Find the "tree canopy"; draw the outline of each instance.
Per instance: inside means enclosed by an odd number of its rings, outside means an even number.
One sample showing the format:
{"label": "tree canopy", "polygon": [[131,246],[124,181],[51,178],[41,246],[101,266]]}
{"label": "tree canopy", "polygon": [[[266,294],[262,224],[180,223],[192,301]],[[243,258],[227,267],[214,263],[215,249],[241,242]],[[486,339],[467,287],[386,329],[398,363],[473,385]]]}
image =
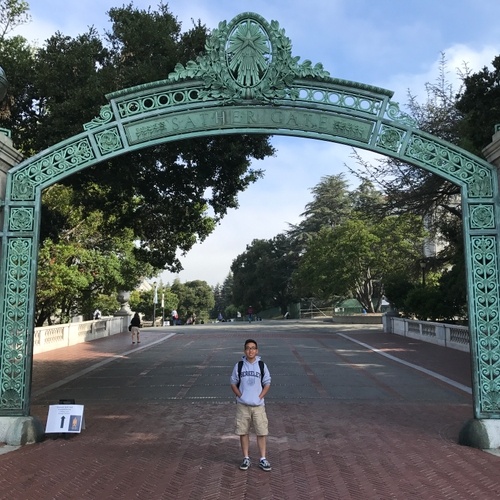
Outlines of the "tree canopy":
{"label": "tree canopy", "polygon": [[[139,277],[152,276],[163,268],[176,273],[182,269],[179,259],[198,241],[204,240],[229,210],[238,207],[238,195],[264,174],[251,163],[275,153],[267,136],[239,135],[186,140],[166,145],[158,145],[105,162],[75,174],[60,183],[68,190],[58,198],[52,193],[43,193],[41,247],[51,257],[39,259],[39,318],[48,317],[59,309],[66,315],[76,313],[79,307],[84,307],[83,300],[73,300],[71,306],[62,303],[64,296],[80,296],[79,290],[87,287],[94,299],[98,291],[112,293],[111,288],[133,287]],[[131,4],[109,10],[111,29],[102,35],[93,27],[73,38],[57,32],[39,47],[31,47],[23,37],[8,37],[12,26],[29,21],[28,4],[21,0],[0,0],[0,46],[3,67],[10,83],[6,97],[0,106],[0,126],[11,130],[16,148],[27,158],[83,130],[81,126],[99,115],[100,107],[107,103],[105,94],[144,83],[165,79],[178,62],[185,64],[202,52],[209,30],[199,21],[185,31],[163,2],[155,9],[138,9]],[[107,287],[93,287],[88,279],[64,277],[63,263],[83,259],[82,252],[93,250],[95,259],[116,257],[118,267]],[[44,267],[54,262],[54,254],[61,262],[61,281],[67,284],[59,290],[60,301],[42,295],[42,284],[48,285],[44,278],[56,280],[56,266],[49,270]],[[130,266],[135,266],[136,271],[131,279]]]}
{"label": "tree canopy", "polygon": [[256,311],[260,311],[270,308],[279,307],[282,313],[286,312],[288,304],[297,299],[292,286],[292,274],[296,267],[299,257],[292,239],[283,234],[279,234],[270,240],[255,240],[247,247],[245,252],[234,259],[231,268],[233,275],[233,301],[235,305],[242,306],[245,310],[251,304]]}
{"label": "tree canopy", "polygon": [[[274,153],[268,137],[239,135],[234,137],[215,137],[180,141],[132,153],[87,169],[70,177],[65,183],[73,188],[78,201],[89,211],[99,208],[104,214],[104,223],[110,232],[131,228],[139,245],[136,252],[139,259],[150,263],[157,268],[175,272],[182,269],[177,254],[187,252],[195,242],[205,239],[228,210],[238,206],[237,195],[263,175],[262,171],[251,167],[252,159],[261,159]],[[103,37],[93,28],[74,38],[57,33],[47,40],[43,47],[32,52],[30,79],[16,79],[16,53],[7,59],[4,69],[15,82],[10,92],[16,91],[19,96],[10,95],[5,108],[1,125],[11,129],[16,146],[26,155],[31,155],[81,131],[82,125],[98,115],[107,93],[147,82],[164,79],[178,62],[185,63],[203,51],[208,29],[199,22],[185,32],[181,32],[181,25],[163,3],[156,9],[140,10],[130,5],[108,11],[112,27]]]}
{"label": "tree canopy", "polygon": [[213,291],[211,287],[204,281],[200,280],[189,281],[183,284],[176,280],[172,285],[171,290],[178,298],[177,310],[180,318],[183,322],[194,315],[197,320],[207,320],[209,315],[209,311],[213,309],[215,302]]}
{"label": "tree canopy", "polygon": [[402,216],[391,216],[373,223],[353,212],[348,220],[335,228],[323,227],[310,242],[295,274],[296,285],[309,295],[324,299],[343,299],[353,295],[368,313],[380,311],[381,302],[385,292],[384,287],[385,279],[390,275],[404,270],[408,273],[416,274],[424,236],[422,221],[418,217]]}
{"label": "tree canopy", "polygon": [[462,113],[463,118],[460,124],[460,133],[463,140],[463,146],[478,156],[482,156],[482,150],[490,143],[496,127],[500,122],[500,56],[496,56],[492,62],[492,70],[485,66],[477,73],[464,75],[464,90],[457,95],[456,109]]}

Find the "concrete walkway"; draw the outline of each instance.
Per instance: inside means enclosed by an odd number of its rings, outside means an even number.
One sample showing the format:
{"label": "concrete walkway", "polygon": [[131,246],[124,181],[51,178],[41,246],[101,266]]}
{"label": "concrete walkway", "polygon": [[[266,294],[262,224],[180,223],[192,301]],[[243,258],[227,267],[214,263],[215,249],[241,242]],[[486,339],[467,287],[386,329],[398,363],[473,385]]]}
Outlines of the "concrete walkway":
{"label": "concrete walkway", "polygon": [[[472,415],[469,354],[382,333],[380,328],[284,321],[271,323],[202,325],[144,329],[140,344],[132,345],[128,333],[38,355],[34,359],[32,413],[45,423],[49,405],[67,397],[85,405],[86,430],[69,437],[49,435],[43,443],[26,446],[0,456],[0,499],[331,499],[500,499],[500,456],[457,445],[458,432]],[[251,441],[252,466],[245,473],[238,468],[241,458],[238,438],[233,434],[234,406],[228,378],[232,368],[242,354],[244,340],[250,337],[259,341],[260,354],[269,365],[273,379],[271,391],[266,399],[271,432],[268,442],[268,455],[273,471],[264,473],[256,466],[257,450],[254,436]]]}

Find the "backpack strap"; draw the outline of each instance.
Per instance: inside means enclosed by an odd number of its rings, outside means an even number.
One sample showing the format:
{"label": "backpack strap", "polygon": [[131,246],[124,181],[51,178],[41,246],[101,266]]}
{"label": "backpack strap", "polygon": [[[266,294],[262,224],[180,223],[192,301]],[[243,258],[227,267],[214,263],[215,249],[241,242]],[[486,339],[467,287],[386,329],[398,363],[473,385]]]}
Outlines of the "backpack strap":
{"label": "backpack strap", "polygon": [[241,373],[243,365],[243,361],[241,359],[238,363],[238,381],[237,386],[239,389],[241,377]]}
{"label": "backpack strap", "polygon": [[264,366],[264,362],[261,360],[259,360],[259,364],[261,376],[261,383],[262,387],[264,387],[263,380],[265,370]]}

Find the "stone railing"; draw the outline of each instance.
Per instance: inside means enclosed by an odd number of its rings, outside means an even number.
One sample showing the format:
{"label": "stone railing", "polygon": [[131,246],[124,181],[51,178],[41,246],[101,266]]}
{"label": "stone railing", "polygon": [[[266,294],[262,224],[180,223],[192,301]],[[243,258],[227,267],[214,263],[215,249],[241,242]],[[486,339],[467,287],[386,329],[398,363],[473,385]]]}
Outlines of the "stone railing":
{"label": "stone railing", "polygon": [[96,320],[53,325],[35,328],[34,337],[33,354],[43,353],[51,350],[97,339],[126,331],[131,318],[130,316],[110,316]]}
{"label": "stone railing", "polygon": [[382,319],[384,332],[388,333],[392,333],[451,348],[467,352],[470,352],[470,340],[468,327],[431,322],[412,320],[392,316],[385,314]]}

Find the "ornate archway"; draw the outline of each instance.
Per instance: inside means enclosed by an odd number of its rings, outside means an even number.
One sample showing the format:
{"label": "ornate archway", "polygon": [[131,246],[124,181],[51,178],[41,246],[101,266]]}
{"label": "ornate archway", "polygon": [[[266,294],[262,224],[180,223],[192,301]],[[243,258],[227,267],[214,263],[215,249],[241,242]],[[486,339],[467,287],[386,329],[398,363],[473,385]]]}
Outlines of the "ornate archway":
{"label": "ornate archway", "polygon": [[253,133],[297,136],[334,142],[368,150],[398,159],[443,177],[461,188],[464,220],[473,379],[474,415],[476,419],[500,419],[500,392],[499,207],[497,170],[494,166],[467,152],[418,129],[412,119],[391,101],[392,91],[363,84],[332,78],[321,64],[301,63],[291,54],[291,43],[276,21],[268,22],[257,14],[243,13],[229,23],[221,22],[208,41],[205,54],[184,66],[179,64],[167,79],[116,92],[107,96],[109,103],[102,107],[99,117],[84,125],[84,131],[28,159],[8,171],[1,253],[0,322],[0,415],[28,416],[30,407],[30,373],[34,327],[33,322],[41,195],[43,189],[78,171],[113,157],[159,143],[200,136],[242,133]]}

